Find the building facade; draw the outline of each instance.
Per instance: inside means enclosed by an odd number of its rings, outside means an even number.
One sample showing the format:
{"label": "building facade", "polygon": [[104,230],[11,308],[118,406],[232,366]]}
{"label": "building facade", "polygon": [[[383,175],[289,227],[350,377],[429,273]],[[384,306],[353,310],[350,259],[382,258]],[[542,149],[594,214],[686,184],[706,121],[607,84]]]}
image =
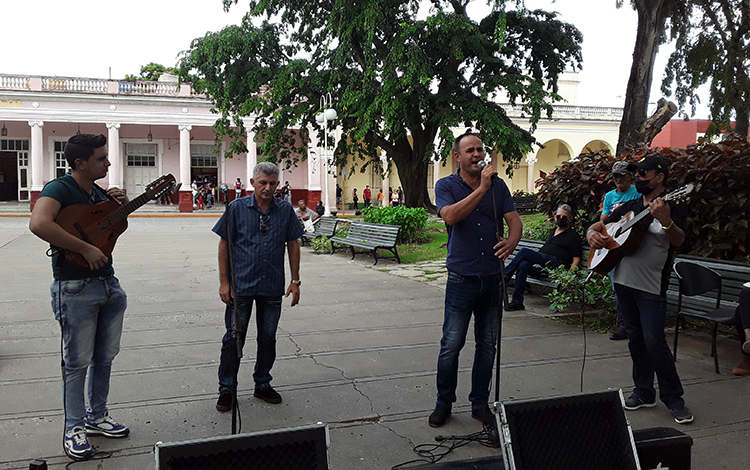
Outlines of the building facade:
{"label": "building facade", "polygon": [[[176,77],[166,76],[164,81],[152,82],[35,76],[0,75],[0,201],[29,201],[32,208],[44,184],[68,171],[64,155],[65,141],[77,132],[107,135],[111,166],[107,177],[99,185],[123,187],[131,198],[142,193],[147,184],[163,174],[172,173],[182,185],[179,195],[172,198],[184,213],[194,210],[190,185],[193,181],[223,183],[232,188],[239,177],[245,195],[253,168],[262,155],[258,155],[259,142],[251,131],[247,136],[249,153],[228,159],[222,156],[229,142],[215,140],[212,130],[216,117],[209,101],[186,84],[177,83]],[[534,183],[543,172],[548,173],[562,162],[582,153],[603,148],[615,149],[622,112],[620,108],[588,107],[577,106],[578,74],[566,73],[560,81],[560,90],[568,103],[555,107],[554,119],[540,121],[534,135],[542,147],[537,148],[512,169],[512,177],[507,176],[508,169],[496,154],[491,157],[513,191],[535,192]],[[326,164],[325,151],[315,132],[309,132],[308,159],[293,165],[281,161],[281,181],[291,183],[293,203],[302,198],[311,206],[324,199],[328,185],[328,205],[335,208],[335,185],[341,184],[344,194],[344,211],[351,210],[352,188],[357,188],[361,204],[364,187],[370,185],[375,203],[380,188],[387,200],[389,186],[395,190],[401,185],[396,168],[381,159],[382,172],[370,165],[364,172],[347,168],[329,169]],[[670,144],[676,140],[693,144],[706,126],[699,123],[694,129],[682,123],[675,133],[668,129],[658,137],[655,145]],[[434,182],[456,170],[454,159],[429,165],[428,192],[434,198]],[[505,110],[519,126],[529,127],[519,108],[505,106]],[[329,130],[329,144],[338,137],[336,130]]]}

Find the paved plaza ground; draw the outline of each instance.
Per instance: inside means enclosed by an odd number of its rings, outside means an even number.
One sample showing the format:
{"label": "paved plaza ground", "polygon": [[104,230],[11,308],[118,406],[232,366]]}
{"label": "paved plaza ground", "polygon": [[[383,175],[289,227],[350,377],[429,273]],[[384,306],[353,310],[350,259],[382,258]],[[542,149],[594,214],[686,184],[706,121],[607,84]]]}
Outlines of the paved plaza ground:
{"label": "paved plaza ground", "polygon": [[[242,433],[325,422],[330,426],[330,466],[334,469],[386,469],[416,457],[412,450],[415,445],[434,442],[435,435],[465,434],[480,430],[480,424],[471,419],[468,399],[473,343],[471,336],[461,357],[458,397],[451,420],[439,431],[426,425],[435,400],[435,370],[441,332],[444,291],[440,263],[424,266],[400,266],[386,259],[373,268],[371,256],[361,255],[351,262],[347,254],[315,255],[307,247],[302,249],[302,303],[293,309],[285,299],[278,337],[278,359],[272,373],[284,403],[272,406],[253,397],[251,373],[255,355],[254,330],[249,333],[239,380]],[[131,435],[121,440],[92,437],[92,443],[113,454],[110,459],[76,464],[75,469],[143,470],[154,467],[153,443],[230,435],[230,414],[215,411],[220,340],[223,333],[223,307],[218,297],[217,238],[210,230],[216,217],[130,217],[130,229],[121,236],[114,254],[116,272],[129,296],[121,351],[114,364],[110,402],[111,415],[131,427]],[[49,286],[52,278],[45,243],[28,232],[28,217],[0,217],[0,469],[27,469],[31,459],[44,458],[52,469],[62,469],[69,461],[60,447],[63,424],[60,377],[60,333],[50,308]],[[735,377],[730,372],[740,358],[736,340],[719,339],[721,374],[714,374],[708,333],[689,333],[681,337],[678,368],[686,390],[685,399],[697,418],[691,425],[677,425],[663,405],[626,414],[634,429],[661,426],[675,427],[693,437],[692,469],[750,469],[750,377]],[[505,313],[503,331],[500,399],[541,398],[579,393],[585,339],[580,329],[550,320],[546,299],[530,295],[525,311]],[[627,343],[610,341],[606,335],[588,332],[583,391],[598,391],[617,386],[628,394],[632,385]],[[472,444],[458,449],[445,460],[460,460],[499,455],[499,450]]]}

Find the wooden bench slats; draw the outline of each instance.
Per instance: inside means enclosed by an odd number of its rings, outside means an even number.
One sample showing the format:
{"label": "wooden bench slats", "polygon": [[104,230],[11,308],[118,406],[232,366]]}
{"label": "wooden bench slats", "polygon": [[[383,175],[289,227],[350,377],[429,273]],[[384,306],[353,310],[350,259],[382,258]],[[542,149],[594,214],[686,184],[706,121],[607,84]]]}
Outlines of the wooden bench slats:
{"label": "wooden bench slats", "polygon": [[378,261],[377,249],[386,249],[392,252],[399,264],[401,262],[397,252],[396,242],[400,228],[400,226],[359,222],[352,222],[346,237],[335,237],[331,238],[332,244],[332,255],[335,251],[334,242],[344,244],[350,246],[353,260],[356,253],[354,249],[356,247],[370,250],[375,260],[376,265]]}

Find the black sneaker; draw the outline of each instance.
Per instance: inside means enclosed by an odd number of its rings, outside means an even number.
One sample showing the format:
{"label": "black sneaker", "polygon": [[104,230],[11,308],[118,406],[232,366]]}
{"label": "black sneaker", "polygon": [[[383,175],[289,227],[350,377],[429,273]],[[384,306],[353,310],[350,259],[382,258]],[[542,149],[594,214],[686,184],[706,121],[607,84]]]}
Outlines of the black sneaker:
{"label": "black sneaker", "polygon": [[496,426],[495,416],[488,407],[478,409],[472,409],[471,416],[476,420],[481,422],[485,428],[495,428]]}
{"label": "black sneaker", "polygon": [[617,341],[622,340],[626,340],[627,338],[627,333],[624,327],[619,327],[609,335],[609,339]]}
{"label": "black sneaker", "polygon": [[451,414],[451,408],[446,406],[440,405],[436,405],[435,409],[429,417],[428,421],[430,426],[435,428],[443,426]]}
{"label": "black sneaker", "polygon": [[273,404],[277,404],[281,403],[282,399],[280,395],[268,384],[254,389],[254,397],[260,398],[268,403]]}
{"label": "black sneaker", "polygon": [[232,394],[230,390],[219,391],[219,397],[216,404],[216,409],[221,412],[230,411],[232,406]]}
{"label": "black sneaker", "polygon": [[669,409],[673,415],[675,422],[680,424],[684,424],[691,423],[694,419],[692,412],[685,406],[681,405],[682,406],[677,406]]}
{"label": "black sneaker", "polygon": [[523,303],[520,303],[513,301],[505,308],[505,310],[510,311],[514,311],[525,310],[525,307]]}
{"label": "black sneaker", "polygon": [[625,400],[624,408],[631,411],[640,409],[641,408],[648,408],[656,406],[655,401],[650,403],[646,402],[642,399],[633,395]]}

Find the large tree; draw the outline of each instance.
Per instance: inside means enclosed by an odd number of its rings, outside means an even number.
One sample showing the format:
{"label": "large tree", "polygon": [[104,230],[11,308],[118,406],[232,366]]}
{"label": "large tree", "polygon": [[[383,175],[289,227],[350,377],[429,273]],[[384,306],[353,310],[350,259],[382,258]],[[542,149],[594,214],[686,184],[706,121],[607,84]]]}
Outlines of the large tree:
{"label": "large tree", "polygon": [[[628,147],[637,147],[643,143],[650,144],[650,140],[644,143],[643,125],[647,118],[647,111],[652,82],[654,63],[659,46],[664,43],[667,24],[667,19],[672,16],[681,0],[631,0],[631,4],[638,14],[638,25],[630,76],[628,81],[622,119],[620,127],[617,147],[616,151],[618,155]],[[622,7],[624,0],[617,0],[617,6]]]}
{"label": "large tree", "polygon": [[[580,68],[582,34],[571,25],[558,21],[555,14],[541,11],[506,11],[506,0],[493,0],[491,14],[477,22],[467,16],[468,0],[321,0],[253,0],[242,23],[194,40],[181,60],[181,75],[213,100],[220,115],[214,128],[217,137],[233,136],[230,152],[245,152],[243,119],[252,117],[252,127],[263,141],[261,153],[285,162],[296,152],[304,156],[308,125],[320,132],[315,116],[319,111],[320,96],[331,93],[343,133],[335,152],[338,164],[353,154],[360,171],[372,164],[379,168],[379,149],[397,167],[408,206],[432,207],[427,191],[427,168],[436,152],[445,157],[453,140],[451,127],[472,128],[479,132],[486,145],[508,162],[519,161],[535,142],[531,134],[542,115],[551,116],[553,102],[559,100],[557,78],[567,68]],[[521,107],[531,123],[529,131],[513,123],[497,101],[500,94]],[[289,128],[300,129],[302,145],[296,135]],[[237,0],[223,0],[227,9]]]}
{"label": "large tree", "polygon": [[696,91],[699,86],[710,82],[710,113],[714,124],[708,129],[711,134],[729,130],[733,112],[736,120],[735,132],[747,139],[750,111],[750,0],[686,0],[688,16],[685,21],[675,23],[672,27],[672,37],[676,39],[676,47],[669,60],[662,85],[662,92],[670,96],[674,85],[676,98],[686,118],[685,104],[689,102],[691,106],[691,115],[695,114],[696,106],[699,102]]}

